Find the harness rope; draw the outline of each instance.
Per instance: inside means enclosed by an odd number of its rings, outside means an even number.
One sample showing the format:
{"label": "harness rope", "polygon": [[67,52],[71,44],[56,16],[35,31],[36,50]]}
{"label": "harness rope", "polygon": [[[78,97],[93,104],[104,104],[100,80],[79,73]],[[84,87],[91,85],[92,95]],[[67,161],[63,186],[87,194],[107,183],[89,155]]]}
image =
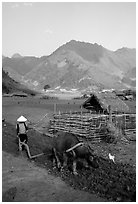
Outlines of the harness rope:
{"label": "harness rope", "polygon": [[[44,119],[47,115],[46,113],[39,121],[36,121],[38,122],[34,125],[32,126],[34,127],[38,125],[40,121]],[[30,120],[30,122],[31,122],[31,121]]]}
{"label": "harness rope", "polygon": [[[46,116],[47,118],[48,113],[46,114],[38,121],[37,122],[34,126],[33,124],[30,130],[32,129],[33,131],[33,129],[42,134],[46,135],[50,137],[54,137],[52,136],[54,135],[47,132],[45,133],[41,131],[36,127],[39,123],[39,122],[45,118]],[[29,119],[28,121],[31,123],[32,123]]]}

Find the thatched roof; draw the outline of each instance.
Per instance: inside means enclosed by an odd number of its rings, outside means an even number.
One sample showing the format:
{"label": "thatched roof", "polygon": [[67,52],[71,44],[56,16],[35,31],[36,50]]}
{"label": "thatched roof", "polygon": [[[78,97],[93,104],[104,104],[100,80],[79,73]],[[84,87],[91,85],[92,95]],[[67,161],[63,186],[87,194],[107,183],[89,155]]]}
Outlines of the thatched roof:
{"label": "thatched roof", "polygon": [[[87,109],[87,104],[91,105],[91,106],[95,107],[95,105],[97,106],[98,103],[99,106],[101,110],[102,109],[103,111],[107,111],[109,114],[109,106],[111,106],[112,113],[113,112],[127,112],[129,111],[129,107],[120,99],[119,98],[115,93],[109,92],[103,92],[105,93],[101,92],[95,92],[91,94],[91,97],[90,97],[84,102],[83,107]],[[97,104],[96,104],[95,103],[94,101],[98,102],[97,103]]]}

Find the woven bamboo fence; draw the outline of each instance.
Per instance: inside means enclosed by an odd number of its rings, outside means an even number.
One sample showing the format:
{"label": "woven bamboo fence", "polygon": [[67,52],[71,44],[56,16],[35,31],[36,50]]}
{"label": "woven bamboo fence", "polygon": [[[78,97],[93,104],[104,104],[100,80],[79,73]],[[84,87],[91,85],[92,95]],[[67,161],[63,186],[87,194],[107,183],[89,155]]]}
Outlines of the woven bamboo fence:
{"label": "woven bamboo fence", "polygon": [[[102,128],[106,126],[109,120],[109,115],[101,114],[81,113],[61,113],[53,115],[55,116],[50,121],[50,127],[49,132],[51,133],[55,131],[55,130],[60,131],[66,132],[70,132],[84,139],[92,140],[94,142],[100,142],[106,136],[104,132],[103,134]],[[124,129],[125,134],[130,134],[135,131],[136,131],[136,118],[135,114],[122,114],[120,115],[112,115],[112,121],[116,127]]]}
{"label": "woven bamboo fence", "polygon": [[120,129],[122,129],[124,134],[128,136],[130,136],[136,134],[136,114],[123,114],[119,115],[112,115],[112,121],[115,125],[117,127]]}
{"label": "woven bamboo fence", "polygon": [[91,139],[94,141],[101,141],[101,137],[104,136],[100,131],[102,126],[106,124],[108,120],[109,116],[105,115],[91,114],[71,114],[65,113],[67,114],[60,114],[54,115],[53,121],[52,119],[50,122],[50,127],[49,131],[51,132],[55,130],[57,130],[65,132],[70,132],[82,138]]}

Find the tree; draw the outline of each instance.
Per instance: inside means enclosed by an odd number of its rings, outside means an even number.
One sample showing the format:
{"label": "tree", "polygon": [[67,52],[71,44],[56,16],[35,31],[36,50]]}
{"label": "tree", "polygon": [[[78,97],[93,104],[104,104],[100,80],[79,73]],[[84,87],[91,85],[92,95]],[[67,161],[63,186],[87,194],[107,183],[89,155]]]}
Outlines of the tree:
{"label": "tree", "polygon": [[45,91],[50,88],[50,84],[49,86],[48,84],[44,86],[44,89]]}

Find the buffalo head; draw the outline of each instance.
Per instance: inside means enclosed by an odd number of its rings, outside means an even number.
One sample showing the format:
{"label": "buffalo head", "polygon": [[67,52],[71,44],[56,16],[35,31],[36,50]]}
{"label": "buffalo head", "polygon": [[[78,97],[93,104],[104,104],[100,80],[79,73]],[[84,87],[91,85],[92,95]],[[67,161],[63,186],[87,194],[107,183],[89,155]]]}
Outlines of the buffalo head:
{"label": "buffalo head", "polygon": [[88,164],[94,168],[98,168],[99,166],[97,158],[93,155],[90,155],[87,160]]}
{"label": "buffalo head", "polygon": [[86,160],[89,166],[93,167],[94,168],[98,168],[99,166],[98,161],[95,155],[94,154],[94,150],[92,149],[91,148],[88,144],[83,144],[83,145],[77,148],[76,147],[75,153],[76,151],[76,156],[77,156]]}
{"label": "buffalo head", "polygon": [[94,150],[90,147],[91,146],[87,144],[87,148],[89,153],[88,154],[87,160],[88,164],[94,168],[98,168],[99,166],[97,157],[94,155]]}

